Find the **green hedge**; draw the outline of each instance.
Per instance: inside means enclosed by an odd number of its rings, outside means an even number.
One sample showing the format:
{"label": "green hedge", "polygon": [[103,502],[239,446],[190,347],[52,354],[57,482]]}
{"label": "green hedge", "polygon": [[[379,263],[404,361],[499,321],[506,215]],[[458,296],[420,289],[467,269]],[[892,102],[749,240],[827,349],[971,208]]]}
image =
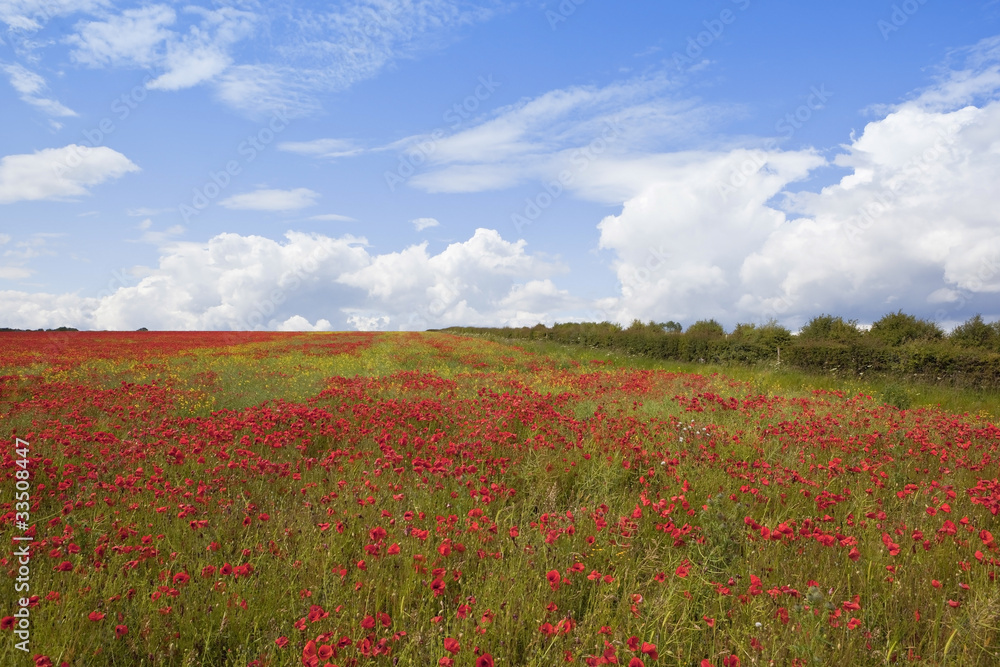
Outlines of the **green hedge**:
{"label": "green hedge", "polygon": [[707,328],[692,328],[695,333],[679,333],[670,325],[635,323],[626,329],[606,322],[557,324],[551,327],[491,328],[453,327],[444,331],[462,334],[486,334],[514,340],[545,340],[667,360],[729,364],[753,364],[777,361],[779,347],[783,365],[819,373],[890,375],[946,384],[987,388],[1000,388],[1000,354],[981,347],[965,347],[945,337],[930,337],[892,345],[882,337],[861,332],[854,338],[823,339],[793,337],[784,329],[769,324],[759,328],[741,324],[733,334],[719,336],[702,334]]}

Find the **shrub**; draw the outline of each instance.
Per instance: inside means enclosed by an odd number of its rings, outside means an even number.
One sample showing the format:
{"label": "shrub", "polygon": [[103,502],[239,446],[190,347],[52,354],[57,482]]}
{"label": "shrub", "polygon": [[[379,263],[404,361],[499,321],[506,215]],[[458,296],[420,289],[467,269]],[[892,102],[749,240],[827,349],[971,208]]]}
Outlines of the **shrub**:
{"label": "shrub", "polygon": [[963,347],[993,349],[996,345],[998,338],[997,327],[984,322],[980,314],[977,314],[958,327],[950,334],[949,339],[953,342]]}
{"label": "shrub", "polygon": [[861,338],[862,333],[857,327],[857,320],[844,321],[841,316],[823,315],[812,318],[800,331],[797,337],[801,340],[814,340],[835,341],[845,343],[855,342]]}
{"label": "shrub", "polygon": [[703,320],[696,322],[690,326],[685,333],[687,336],[696,338],[717,339],[725,337],[725,331],[721,324],[713,319],[708,320]]}
{"label": "shrub", "polygon": [[873,338],[887,345],[895,347],[912,341],[943,339],[943,332],[937,324],[933,322],[919,319],[899,311],[884,316],[873,324],[869,334]]}

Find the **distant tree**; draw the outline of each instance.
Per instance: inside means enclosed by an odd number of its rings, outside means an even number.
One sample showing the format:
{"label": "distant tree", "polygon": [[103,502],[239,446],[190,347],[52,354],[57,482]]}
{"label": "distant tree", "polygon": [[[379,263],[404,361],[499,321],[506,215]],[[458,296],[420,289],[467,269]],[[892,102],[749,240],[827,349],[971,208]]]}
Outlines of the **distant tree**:
{"label": "distant tree", "polygon": [[896,313],[889,313],[872,325],[869,335],[891,346],[899,346],[911,341],[928,340],[934,340],[943,338],[943,332],[937,324],[933,322],[919,319],[911,315],[905,314],[901,310]]}
{"label": "distant tree", "polygon": [[862,334],[857,325],[857,320],[845,321],[842,317],[823,314],[813,318],[800,330],[798,336],[799,340],[816,340],[845,342],[851,342],[860,338]]}
{"label": "distant tree", "polygon": [[964,347],[985,348],[990,349],[996,346],[998,333],[997,327],[984,322],[980,314],[976,315],[954,329],[949,336],[950,341]]}
{"label": "distant tree", "polygon": [[667,322],[658,324],[666,333],[675,333],[679,334],[684,330],[681,324],[672,320]]}
{"label": "distant tree", "polygon": [[773,349],[787,344],[792,340],[791,332],[773,319],[760,326],[752,323],[743,323],[737,324],[729,339],[749,343],[765,345]]}
{"label": "distant tree", "polygon": [[722,325],[713,319],[698,321],[688,327],[685,335],[698,338],[723,338],[726,333]]}

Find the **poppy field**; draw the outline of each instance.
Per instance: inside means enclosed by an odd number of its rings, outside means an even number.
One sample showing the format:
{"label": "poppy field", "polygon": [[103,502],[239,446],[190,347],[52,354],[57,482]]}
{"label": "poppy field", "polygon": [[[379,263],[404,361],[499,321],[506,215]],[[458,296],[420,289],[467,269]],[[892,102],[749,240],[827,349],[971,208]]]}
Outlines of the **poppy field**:
{"label": "poppy field", "polygon": [[442,333],[16,333],[0,333],[0,440],[2,448],[0,662],[5,665],[469,666],[588,665],[731,667],[750,665],[1000,665],[999,527],[1000,428],[987,418],[927,408],[901,410],[864,395],[825,390],[777,393],[726,376],[643,369],[583,351],[559,355]]}

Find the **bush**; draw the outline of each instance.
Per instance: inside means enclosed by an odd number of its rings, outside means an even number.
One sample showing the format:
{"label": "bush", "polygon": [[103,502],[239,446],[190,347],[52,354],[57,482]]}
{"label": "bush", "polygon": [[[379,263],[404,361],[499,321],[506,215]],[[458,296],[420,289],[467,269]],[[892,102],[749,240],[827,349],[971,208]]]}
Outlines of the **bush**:
{"label": "bush", "polygon": [[689,337],[709,339],[720,339],[725,337],[725,331],[721,324],[713,319],[708,320],[703,320],[696,322],[690,326],[685,333]]}
{"label": "bush", "polygon": [[980,314],[977,314],[958,327],[950,334],[949,339],[956,344],[963,347],[974,348],[995,349],[998,338],[997,324],[991,325],[984,322]]}
{"label": "bush", "polygon": [[893,347],[897,347],[911,341],[922,341],[937,340],[943,338],[943,332],[937,324],[933,322],[919,319],[899,311],[886,315],[874,323],[868,335],[885,344]]}
{"label": "bush", "polygon": [[862,333],[857,326],[857,320],[845,321],[842,317],[823,314],[813,318],[799,331],[798,338],[802,340],[812,340],[835,341],[845,343],[851,343],[860,340]]}

